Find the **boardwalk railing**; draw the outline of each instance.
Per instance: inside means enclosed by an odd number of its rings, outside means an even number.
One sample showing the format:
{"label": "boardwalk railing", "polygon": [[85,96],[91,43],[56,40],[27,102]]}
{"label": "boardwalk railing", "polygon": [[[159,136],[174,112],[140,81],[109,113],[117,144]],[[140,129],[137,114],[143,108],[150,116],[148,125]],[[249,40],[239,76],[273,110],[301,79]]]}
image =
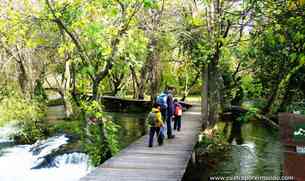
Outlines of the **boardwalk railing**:
{"label": "boardwalk railing", "polygon": [[200,106],[195,106],[188,110],[190,111],[184,112],[182,119],[182,127],[180,132],[175,132],[176,137],[173,139],[165,139],[163,146],[158,146],[156,140],[154,142],[154,147],[150,148],[148,146],[148,135],[143,136],[116,155],[105,162],[86,176],[80,179],[80,181],[174,181],[181,180],[185,171],[192,154],[193,148],[197,140],[197,135],[200,129]]}

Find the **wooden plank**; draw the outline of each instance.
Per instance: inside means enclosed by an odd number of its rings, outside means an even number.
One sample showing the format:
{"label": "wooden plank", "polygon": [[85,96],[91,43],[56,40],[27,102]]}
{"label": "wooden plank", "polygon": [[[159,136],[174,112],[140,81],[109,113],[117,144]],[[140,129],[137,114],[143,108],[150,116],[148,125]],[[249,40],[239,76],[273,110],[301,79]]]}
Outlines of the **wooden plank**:
{"label": "wooden plank", "polygon": [[168,170],[162,169],[153,169],[155,168],[147,169],[132,169],[112,168],[98,168],[89,174],[87,177],[95,178],[108,177],[113,177],[117,178],[118,177],[122,177],[126,178],[127,177],[139,178],[145,179],[143,176],[149,177],[153,179],[153,180],[163,178],[164,181],[165,179],[164,178],[171,178],[177,180],[177,177],[181,177],[183,176],[183,172],[172,169]]}
{"label": "wooden plank", "polygon": [[156,141],[154,141],[155,146],[151,148],[148,147],[148,135],[146,135],[137,140],[119,153],[105,162],[86,176],[80,179],[80,181],[115,181],[119,180],[126,181],[174,181],[181,180],[182,178],[192,153],[193,147],[196,142],[200,127],[200,108],[196,107],[191,108],[190,112],[184,114],[182,118],[182,132],[175,132],[176,137],[173,139],[164,139],[164,145],[160,146],[156,146]]}
{"label": "wooden plank", "polygon": [[81,179],[80,181],[161,181],[159,180],[166,181],[177,181],[177,179],[176,178],[162,177],[148,177],[150,176],[145,177],[141,176],[142,177],[134,177],[122,176],[118,176],[112,177],[114,176],[108,176],[96,177],[92,176],[94,177],[89,177]]}

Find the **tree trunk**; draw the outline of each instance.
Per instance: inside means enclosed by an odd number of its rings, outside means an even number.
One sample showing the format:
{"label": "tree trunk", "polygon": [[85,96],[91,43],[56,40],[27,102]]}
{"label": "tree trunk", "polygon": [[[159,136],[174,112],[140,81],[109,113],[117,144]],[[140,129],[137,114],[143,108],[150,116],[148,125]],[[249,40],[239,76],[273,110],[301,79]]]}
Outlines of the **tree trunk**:
{"label": "tree trunk", "polygon": [[188,85],[188,81],[186,81],[185,88],[181,101],[185,101],[186,98],[193,87],[197,82],[200,77],[200,73],[201,75],[200,71],[197,71],[197,73],[195,77],[191,83],[189,84]]}
{"label": "tree trunk", "polygon": [[112,95],[114,96],[118,95],[117,94],[121,89],[122,84],[124,77],[124,73],[111,73],[110,76],[110,82],[112,91]]}
{"label": "tree trunk", "polygon": [[100,149],[102,149],[101,152],[103,153],[103,157],[102,155],[101,157],[100,163],[102,163],[108,159],[112,157],[112,153],[108,142],[105,128],[105,124],[102,119],[101,121],[100,119],[100,123],[99,121],[98,125],[100,132],[101,136],[100,134],[101,139],[100,140],[100,145],[101,143]]}
{"label": "tree trunk", "polygon": [[145,90],[145,85],[147,81],[147,68],[148,70],[147,65],[143,65],[142,69],[141,69],[140,84],[139,82],[138,93],[137,98],[141,100],[145,99],[144,98]]}
{"label": "tree trunk", "polygon": [[274,100],[271,105],[268,114],[270,115],[274,113],[277,113],[279,108],[282,103],[286,92],[290,81],[291,77],[301,69],[304,65],[305,64],[299,64],[299,65],[293,68],[281,81],[278,87]]}
{"label": "tree trunk", "polygon": [[273,88],[271,95],[269,95],[266,106],[263,107],[262,112],[264,114],[268,114],[266,113],[270,112],[270,110],[273,100],[274,102],[275,96],[275,95],[277,91],[278,86],[274,87],[276,88]]}
{"label": "tree trunk", "polygon": [[70,62],[69,60],[65,62],[64,82],[64,84],[63,96],[65,111],[66,117],[70,117],[73,113],[73,109],[71,101],[71,79]]}
{"label": "tree trunk", "polygon": [[148,46],[148,50],[150,50],[149,55],[148,53],[147,59],[141,70],[141,75],[139,85],[139,90],[138,99],[144,99],[145,95],[145,84],[147,83],[147,76],[149,76],[148,79],[151,81],[150,86],[151,90],[150,95],[151,93],[151,99],[153,99],[158,93],[160,85],[160,58],[159,51],[157,45],[158,41],[156,37],[152,36],[150,40],[150,42]]}
{"label": "tree trunk", "polygon": [[208,96],[209,78],[208,69],[208,65],[205,65],[203,69],[202,67],[201,80],[202,78],[202,92],[201,90],[202,96],[201,101],[202,107],[201,111],[202,115],[202,129],[204,129],[209,126],[208,117],[209,113]]}
{"label": "tree trunk", "polygon": [[137,77],[136,72],[134,67],[130,65],[131,75],[132,75],[133,87],[133,98],[136,99],[137,99],[138,95],[138,90],[137,90],[139,86],[139,82]]}
{"label": "tree trunk", "polygon": [[18,81],[22,92],[26,97],[28,93],[27,88],[28,90],[28,78],[25,66],[22,60],[21,60],[17,61],[17,62],[19,70],[18,77]]}
{"label": "tree trunk", "polygon": [[159,92],[160,86],[160,53],[157,47],[157,42],[158,42],[154,37],[152,40],[151,47],[153,47],[153,52],[150,53],[151,57],[149,57],[149,62],[150,72],[149,70],[150,78],[150,96],[152,101],[154,101],[157,96]]}
{"label": "tree trunk", "polygon": [[219,102],[217,101],[219,100],[217,82],[217,70],[216,65],[212,62],[210,62],[208,68],[208,75],[209,73],[208,79],[209,83],[208,90],[208,99],[209,111],[208,118],[209,126],[213,126],[216,122],[217,121],[218,109]]}

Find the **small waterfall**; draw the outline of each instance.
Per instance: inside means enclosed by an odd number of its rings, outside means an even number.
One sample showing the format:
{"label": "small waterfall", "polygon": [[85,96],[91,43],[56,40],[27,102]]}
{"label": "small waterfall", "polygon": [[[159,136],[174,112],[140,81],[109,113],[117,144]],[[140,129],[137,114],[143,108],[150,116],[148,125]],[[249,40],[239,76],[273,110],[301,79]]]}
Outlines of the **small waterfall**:
{"label": "small waterfall", "polygon": [[[64,135],[55,136],[48,139],[39,141],[32,145],[14,145],[0,149],[0,181],[20,181],[18,180],[26,181],[55,181],[76,181],[90,172],[93,168],[88,164],[89,160],[88,154],[74,152],[57,156],[52,155],[53,152],[57,150],[63,145],[68,143],[69,139]],[[2,136],[3,142],[5,141],[9,141],[8,137]],[[6,133],[0,131],[2,135],[6,135]],[[0,141],[0,146],[2,143]]]}
{"label": "small waterfall", "polygon": [[89,159],[89,156],[83,153],[79,153],[75,152],[76,153],[65,154],[61,156],[56,157],[54,161],[55,161],[57,166],[68,164],[80,164],[87,163]]}
{"label": "small waterfall", "polygon": [[64,136],[66,135],[62,135],[60,136],[55,136],[45,140],[38,141],[30,147],[29,151],[32,152],[34,160],[32,169],[33,168],[39,168],[41,164],[46,163],[44,164],[48,164],[48,168],[49,167],[55,166],[52,159],[54,159],[47,156],[53,152],[53,151],[57,150],[60,146],[65,144],[68,143],[68,138]]}
{"label": "small waterfall", "polygon": [[10,135],[17,132],[17,128],[16,125],[12,124],[8,124],[3,127],[0,127],[0,144],[3,143],[12,142],[11,138],[10,140]]}

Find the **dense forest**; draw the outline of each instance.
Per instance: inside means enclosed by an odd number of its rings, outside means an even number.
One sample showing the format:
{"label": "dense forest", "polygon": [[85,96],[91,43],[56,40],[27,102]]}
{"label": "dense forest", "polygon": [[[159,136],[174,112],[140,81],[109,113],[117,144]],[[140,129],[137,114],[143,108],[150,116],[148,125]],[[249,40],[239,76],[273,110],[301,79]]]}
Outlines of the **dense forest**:
{"label": "dense forest", "polygon": [[[305,77],[305,0],[142,0],[0,0],[0,7],[0,116],[0,126],[10,122],[16,123],[21,129],[15,137],[20,143],[32,143],[39,139],[49,136],[57,127],[50,130],[46,116],[48,105],[59,103],[64,104],[67,125],[63,124],[69,131],[79,135],[84,151],[90,154],[96,166],[118,151],[116,135],[120,128],[104,115],[104,109],[100,100],[101,96],[108,95],[131,99],[153,100],[166,86],[175,87],[175,96],[187,101],[195,96],[201,97],[203,128],[213,126],[220,118],[220,114],[235,106],[247,109],[250,115],[260,115],[271,121],[280,112],[296,112],[304,115]],[[90,126],[94,134],[87,135],[88,119],[98,118],[98,124]]]}

